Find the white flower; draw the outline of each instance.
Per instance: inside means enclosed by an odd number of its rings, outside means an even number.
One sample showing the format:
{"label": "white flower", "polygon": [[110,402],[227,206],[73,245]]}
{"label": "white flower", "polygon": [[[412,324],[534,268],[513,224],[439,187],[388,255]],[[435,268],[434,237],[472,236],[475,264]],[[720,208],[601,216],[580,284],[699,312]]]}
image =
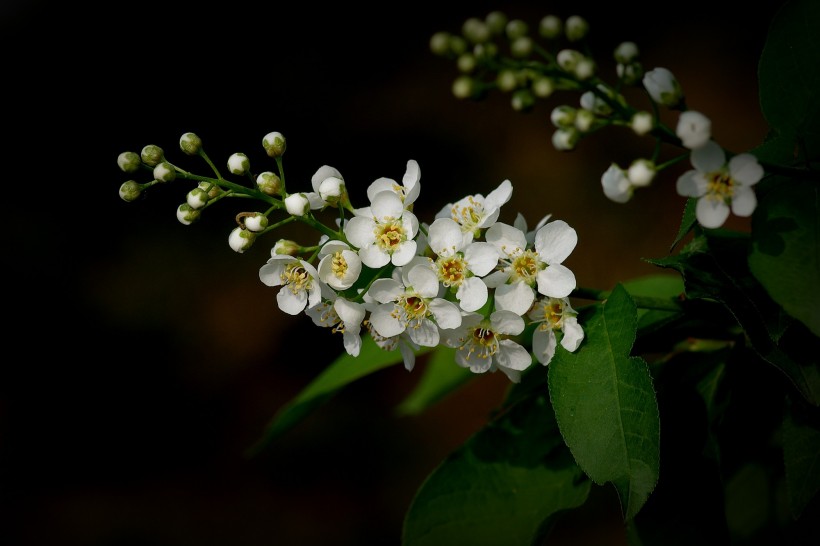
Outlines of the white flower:
{"label": "white flower", "polygon": [[538,222],[533,230],[528,230],[528,228],[526,220],[522,214],[518,213],[514,221],[513,226],[521,231],[525,233],[525,238],[528,245],[532,245],[534,242],[535,233],[551,218],[552,214],[547,214]]}
{"label": "white flower", "polygon": [[320,261],[317,268],[319,278],[329,286],[337,290],[344,290],[351,287],[358,279],[362,268],[362,264],[358,254],[342,241],[333,240],[326,243],[319,252]]}
{"label": "white flower", "polygon": [[577,244],[577,232],[561,219],[544,224],[535,234],[533,248],[529,248],[525,233],[515,227],[502,223],[497,223],[486,232],[486,240],[496,246],[500,254],[499,265],[501,269],[485,277],[485,283],[491,288],[495,288],[495,303],[497,309],[513,311],[519,315],[526,313],[534,302],[536,289],[538,293],[551,297],[567,297],[576,286],[576,280],[572,271],[562,264]]}
{"label": "white flower", "polygon": [[398,348],[403,359],[404,368],[408,371],[412,371],[415,364],[415,352],[420,349],[420,346],[414,343],[409,337],[406,331],[396,336],[386,337],[382,336],[374,330],[370,321],[366,319],[364,323],[377,346],[386,351],[392,351]]}
{"label": "white flower", "polygon": [[311,183],[313,190],[313,194],[317,195],[321,200],[323,204],[337,205],[341,197],[345,190],[345,185],[344,180],[340,172],[336,169],[327,165],[322,165],[314,174],[311,179]]}
{"label": "white flower", "polygon": [[645,73],[642,82],[647,91],[654,102],[670,107],[674,107],[680,104],[684,96],[681,86],[671,71],[665,68],[659,67]]}
{"label": "white flower", "polygon": [[429,247],[437,256],[435,263],[435,270],[438,279],[444,287],[454,289],[461,308],[466,311],[476,311],[486,303],[488,296],[488,288],[480,278],[491,272],[498,263],[499,256],[494,246],[485,242],[472,242],[465,245],[460,225],[450,218],[437,218],[429,228]]}
{"label": "white flower", "polygon": [[393,191],[382,191],[375,195],[369,208],[371,216],[355,216],[345,224],[344,231],[349,242],[359,249],[359,256],[364,264],[372,268],[379,268],[391,263],[396,266],[406,265],[416,253],[417,244],[414,239],[418,230],[418,220],[412,212],[405,210],[401,198]]}
{"label": "white flower", "polygon": [[711,138],[711,120],[700,112],[690,110],[681,113],[679,117],[676,129],[676,134],[681,140],[684,147],[691,149],[695,149],[700,147],[709,142]]}
{"label": "white flower", "polygon": [[302,312],[306,307],[310,308],[321,302],[322,284],[318,279],[318,274],[315,268],[308,263],[288,255],[275,254],[260,268],[259,275],[260,279],[265,285],[273,287],[282,286],[277,294],[277,301],[281,310],[292,315],[296,315]]}
{"label": "white flower", "polygon": [[537,326],[533,333],[532,343],[534,355],[541,364],[548,365],[554,355],[557,344],[556,331],[561,332],[561,345],[571,353],[577,349],[584,337],[584,332],[577,320],[577,313],[571,306],[568,298],[542,298],[537,301],[527,315]]}
{"label": "white flower", "polygon": [[333,333],[343,333],[343,344],[347,353],[355,357],[359,355],[362,344],[360,332],[366,312],[364,305],[338,297],[332,300],[322,301],[313,307],[307,308],[305,312],[317,326],[333,328]]}
{"label": "white flower", "polygon": [[683,196],[697,198],[696,213],[697,220],[704,228],[719,228],[726,220],[730,212],[742,217],[749,217],[756,208],[757,201],[753,186],[759,182],[765,173],[753,154],[745,153],[734,156],[727,163],[725,153],[721,147],[712,140],[704,145],[691,151],[690,160],[695,168],[684,173],[677,179],[677,193]]}
{"label": "white flower", "polygon": [[[405,209],[412,210],[412,205],[416,200],[420,193],[420,169],[418,163],[414,160],[409,160],[406,167],[406,171],[403,177],[401,185],[391,178],[383,177],[377,179],[368,186],[367,191],[367,197],[372,202],[379,193],[383,191],[390,191],[396,194],[401,200]],[[373,215],[369,207],[364,207],[354,211],[356,215],[367,216]]]}
{"label": "white flower", "polygon": [[525,323],[522,317],[510,311],[499,310],[492,313],[488,319],[478,313],[466,313],[459,328],[444,332],[443,342],[446,346],[457,349],[455,359],[459,366],[470,369],[474,373],[484,373],[488,371],[501,370],[513,382],[519,382],[522,371],[526,370],[532,363],[532,357],[528,351],[518,343],[507,337],[519,335],[525,329]]}
{"label": "white flower", "polygon": [[376,306],[371,310],[370,323],[375,331],[383,337],[390,338],[406,331],[410,339],[417,345],[431,347],[438,346],[440,339],[439,328],[450,329],[458,327],[461,323],[461,313],[458,306],[438,296],[440,287],[435,273],[426,265],[420,263],[401,271],[402,280],[381,278],[373,282],[368,292],[368,296],[381,305]]}
{"label": "white flower", "polygon": [[500,214],[501,206],[508,202],[512,194],[512,186],[510,180],[505,180],[485,197],[481,193],[465,197],[454,203],[447,204],[436,214],[436,218],[450,218],[459,224],[463,234],[465,246],[470,243],[480,230],[486,229],[496,222]]}

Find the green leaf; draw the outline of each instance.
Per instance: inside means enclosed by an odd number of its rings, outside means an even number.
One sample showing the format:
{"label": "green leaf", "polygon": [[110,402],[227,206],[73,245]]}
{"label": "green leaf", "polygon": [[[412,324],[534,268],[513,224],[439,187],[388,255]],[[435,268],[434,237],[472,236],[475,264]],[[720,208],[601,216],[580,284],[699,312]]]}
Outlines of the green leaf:
{"label": "green leaf", "polygon": [[809,503],[817,494],[820,489],[820,423],[817,418],[811,419],[799,414],[793,409],[786,414],[783,425],[783,446],[786,482],[790,509],[794,518],[798,518]]}
{"label": "green leaf", "polygon": [[743,329],[751,345],[760,357],[782,371],[800,393],[813,405],[820,405],[820,368],[816,354],[808,354],[801,348],[818,344],[817,338],[795,345],[796,349],[789,353],[775,341],[781,334],[780,309],[751,274],[747,262],[750,251],[750,241],[744,236],[715,230],[698,237],[679,255],[651,261],[657,265],[674,268],[683,274],[687,298],[693,299],[715,300],[723,304]]}
{"label": "green leaf", "polygon": [[440,346],[433,350],[426,364],[423,376],[411,393],[397,406],[396,411],[398,415],[414,415],[422,413],[429,407],[442,399],[475,376],[469,369],[458,366],[455,361],[455,349]]}
{"label": "green leaf", "polygon": [[603,304],[596,308],[593,315],[584,322],[585,340],[577,352],[558,351],[549,367],[549,391],[560,430],[577,463],[596,484],[612,482],[618,492],[625,519],[632,519],[644,504],[657,483],[659,468],[659,413],[651,376],[646,362],[639,357],[629,357],[636,333],[637,314],[635,304],[623,286],[618,284]]}
{"label": "green leaf", "polygon": [[563,511],[581,506],[588,496],[591,485],[564,445],[546,394],[543,388],[540,395],[528,397],[513,405],[444,460],[424,482],[413,500],[405,518],[402,545],[407,546],[432,546],[468,544],[472,546],[527,546],[541,543],[559,514]]}
{"label": "green leaf", "polygon": [[293,399],[280,409],[268,424],[260,440],[249,449],[248,455],[252,456],[260,452],[273,441],[302,420],[332,397],[336,392],[346,385],[379,370],[403,361],[399,350],[387,351],[381,349],[370,336],[364,337],[359,356],[355,357],[345,353],[338,358]]}
{"label": "green leaf", "polygon": [[[626,281],[622,283],[624,287],[631,296],[675,300],[679,298],[684,292],[683,278],[677,274],[655,274]],[[650,309],[638,309],[637,313],[638,319],[637,330],[647,330],[659,324],[664,323],[680,315],[680,313]]]}
{"label": "green leaf", "polygon": [[696,210],[697,198],[689,198],[686,202],[682,219],[677,236],[670,247],[670,253],[678,243],[679,244],[692,229],[696,223]]}
{"label": "green leaf", "polygon": [[814,335],[820,336],[820,186],[814,183],[798,180],[781,179],[779,184],[762,198],[753,218],[752,229],[752,251],[748,259],[750,270],[772,298],[792,316],[805,324]]}
{"label": "green leaf", "polygon": [[815,0],[793,0],[784,4],[773,20],[769,30],[758,67],[761,110],[773,130],[766,143],[756,152],[761,159],[790,164],[796,159],[800,161],[810,161],[818,159],[820,152],[820,34],[816,31],[820,25],[820,3]]}

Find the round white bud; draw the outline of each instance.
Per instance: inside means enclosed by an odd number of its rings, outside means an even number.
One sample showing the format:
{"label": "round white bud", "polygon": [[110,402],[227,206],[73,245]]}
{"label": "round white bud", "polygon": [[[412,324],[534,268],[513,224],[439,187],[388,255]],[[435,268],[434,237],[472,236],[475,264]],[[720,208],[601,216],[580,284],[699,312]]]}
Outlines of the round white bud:
{"label": "round white bud", "polygon": [[244,153],[234,153],[229,158],[227,163],[229,170],[232,174],[239,175],[244,174],[250,170],[249,159]]}
{"label": "round white bud", "polygon": [[174,168],[171,164],[166,161],[162,161],[154,167],[153,171],[153,175],[154,179],[160,182],[170,182],[176,179],[176,172]]}
{"label": "round white bud", "polygon": [[657,171],[654,162],[647,159],[640,158],[633,161],[627,171],[627,177],[632,185],[638,187],[644,187],[649,185],[654,178]]}
{"label": "round white bud", "polygon": [[280,157],[286,152],[286,139],[280,132],[271,132],[263,137],[263,146],[268,156],[273,158]]}
{"label": "round white bud", "polygon": [[187,132],[182,135],[179,142],[181,150],[188,155],[197,155],[202,148],[202,142],[199,136],[191,132]]}
{"label": "round white bud", "polygon": [[147,145],[142,149],[141,154],[141,160],[150,167],[154,167],[158,164],[163,160],[164,154],[163,150],[159,147],[155,145]]}
{"label": "round white bud", "polygon": [[243,253],[251,247],[256,237],[256,234],[240,227],[235,227],[229,235],[229,245],[236,253]]}
{"label": "round white bud", "polygon": [[260,213],[255,213],[251,216],[244,217],[244,224],[246,228],[252,232],[260,232],[267,228],[268,224],[268,218],[264,215]]}
{"label": "round white bud", "polygon": [[288,213],[294,216],[304,216],[310,209],[310,203],[307,197],[302,193],[295,193],[287,196],[284,200],[285,207]]}
{"label": "round white bud", "polygon": [[127,151],[119,154],[117,161],[119,167],[123,172],[130,173],[136,172],[139,168],[141,164],[141,160],[139,155],[132,151]]}

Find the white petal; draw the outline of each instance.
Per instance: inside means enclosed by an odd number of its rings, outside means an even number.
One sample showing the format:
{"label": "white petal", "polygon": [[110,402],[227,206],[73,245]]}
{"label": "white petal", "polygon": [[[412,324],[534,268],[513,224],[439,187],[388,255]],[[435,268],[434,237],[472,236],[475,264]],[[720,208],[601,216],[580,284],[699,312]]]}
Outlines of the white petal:
{"label": "white petal", "polygon": [[399,349],[401,354],[403,358],[404,365],[407,371],[412,371],[414,367],[415,361],[415,354],[413,350],[409,345],[403,343],[399,343]]}
{"label": "white petal", "polygon": [[443,329],[452,329],[460,327],[462,322],[462,316],[458,306],[451,302],[440,298],[436,298],[429,303],[429,308],[439,327]]}
{"label": "white petal", "polygon": [[[417,244],[415,240],[406,240],[399,244],[394,250],[388,261],[392,262],[396,266],[402,266],[407,264],[416,256]],[[382,266],[369,266],[373,268]],[[386,265],[386,263],[381,265]]]}
{"label": "white petal", "polygon": [[409,337],[413,342],[421,346],[428,347],[434,347],[438,345],[440,340],[440,336],[438,326],[429,319],[420,320],[420,323],[406,330]]}
{"label": "white petal", "polygon": [[484,283],[490,288],[496,288],[500,286],[505,284],[510,277],[510,271],[496,271],[488,275],[483,278]]}
{"label": "white petal", "polygon": [[508,202],[511,197],[513,189],[510,180],[504,180],[498,187],[490,192],[485,199],[485,208],[499,208]]}
{"label": "white petal", "polygon": [[525,234],[520,230],[513,227],[507,224],[499,222],[491,226],[485,234],[485,240],[489,243],[493,244],[504,256],[515,256],[524,250],[527,246]]}
{"label": "white petal", "polygon": [[548,264],[559,264],[565,260],[571,253],[577,244],[578,240],[576,231],[565,222],[561,220],[557,220],[548,223],[539,229],[535,235],[534,246],[541,259]]}
{"label": "white petal", "polygon": [[734,214],[741,217],[748,217],[753,213],[757,205],[757,199],[753,190],[749,187],[737,187],[734,192],[731,202],[731,209]]}
{"label": "white petal", "polygon": [[279,308],[284,312],[291,315],[298,315],[305,309],[307,302],[307,295],[305,291],[301,290],[295,293],[287,287],[280,288],[277,294],[277,300]]}
{"label": "white petal", "polygon": [[461,249],[463,237],[459,224],[450,218],[437,218],[429,227],[428,234],[429,244],[434,253],[440,256],[453,256],[455,252]]}
{"label": "white petal", "polygon": [[499,257],[498,251],[492,244],[485,242],[473,242],[464,249],[464,257],[468,264],[470,270],[475,276],[483,277],[492,271],[498,263]]}
{"label": "white petal", "polygon": [[493,330],[500,334],[509,335],[517,335],[524,331],[525,325],[523,318],[517,314],[510,311],[500,310],[492,313],[490,317]]}
{"label": "white petal", "polygon": [[723,201],[719,201],[703,197],[698,200],[696,207],[696,216],[699,222],[703,227],[710,228],[717,228],[723,225],[728,217],[730,209]]}
{"label": "white petal", "polygon": [[573,352],[577,349],[584,338],[584,332],[582,328],[575,317],[565,317],[563,323],[563,337],[560,344],[568,351]]}
{"label": "white petal", "polygon": [[459,287],[457,291],[456,296],[459,301],[461,308],[466,311],[476,311],[484,306],[488,298],[488,289],[484,281],[477,277],[471,277],[466,279]]}
{"label": "white petal", "polygon": [[373,218],[378,222],[384,222],[390,220],[396,220],[402,217],[403,210],[403,204],[400,197],[395,193],[391,191],[380,191],[373,199],[371,203],[371,209],[373,213]]}
{"label": "white petal", "polygon": [[327,165],[322,165],[314,174],[311,179],[311,182],[313,190],[318,193],[321,182],[330,177],[334,177],[343,180],[342,176],[338,170]]}
{"label": "white petal", "polygon": [[369,200],[372,202],[378,194],[383,191],[390,191],[396,193],[396,188],[397,184],[396,181],[390,178],[382,177],[377,179],[369,185],[366,194]]}
{"label": "white petal", "polygon": [[418,164],[415,160],[409,160],[407,163],[406,171],[403,177],[402,183],[405,189],[405,197],[404,201],[405,207],[415,202],[420,193],[420,168]]}
{"label": "white petal", "polygon": [[361,338],[359,334],[350,333],[346,331],[343,335],[343,344],[346,351],[350,355],[356,357],[359,355],[362,344]]}
{"label": "white petal", "polygon": [[677,179],[676,188],[678,195],[689,197],[698,197],[703,195],[702,188],[696,183],[695,178],[699,176],[698,170],[690,170],[685,172]]}
{"label": "white petal", "polygon": [[412,287],[418,294],[425,298],[432,298],[438,295],[439,288],[439,284],[437,276],[435,272],[427,266],[422,264],[417,264],[410,269],[407,273],[408,285]]}
{"label": "white petal", "polygon": [[370,323],[372,327],[380,336],[389,338],[398,335],[404,331],[406,326],[392,315],[395,308],[393,304],[388,303],[379,306],[370,314]]}
{"label": "white petal", "polygon": [[715,142],[711,140],[697,149],[692,150],[690,158],[691,163],[696,169],[702,173],[706,173],[713,172],[723,167],[726,161],[723,149]]}
{"label": "white petal", "polygon": [[535,298],[533,289],[528,285],[522,282],[514,282],[516,283],[502,285],[496,288],[495,293],[495,300],[496,308],[500,310],[510,311],[518,315],[523,315],[531,306]]}
{"label": "white petal", "polygon": [[544,270],[539,271],[536,278],[537,282],[538,292],[549,297],[560,298],[567,297],[576,287],[576,279],[573,272],[562,264],[554,264],[549,266]]}
{"label": "white petal", "polygon": [[554,355],[557,344],[556,337],[552,329],[543,330],[538,327],[533,333],[532,341],[533,347],[533,353],[536,358],[541,364],[546,365],[550,362]]}
{"label": "white petal", "polygon": [[752,186],[761,180],[764,174],[764,168],[758,163],[757,159],[753,154],[745,153],[733,157],[729,162],[729,169],[731,177],[735,180],[740,182],[745,186]]}
{"label": "white petal", "polygon": [[355,216],[346,223],[344,229],[345,235],[352,245],[357,248],[361,248],[374,242],[375,237],[374,232],[376,225],[372,218],[360,216]]}
{"label": "white petal", "polygon": [[354,333],[359,332],[366,313],[363,305],[359,303],[350,301],[343,298],[338,298],[333,305],[334,310],[345,325],[345,330]]}
{"label": "white petal", "polygon": [[495,355],[496,363],[501,367],[507,368],[513,370],[522,371],[527,369],[532,363],[532,357],[528,351],[518,343],[508,339],[504,339],[499,342],[500,346],[500,350]]}
{"label": "white petal", "polygon": [[390,255],[374,244],[369,244],[359,249],[359,256],[363,264],[371,268],[376,269],[380,268],[390,263],[391,258]]}
{"label": "white petal", "polygon": [[280,286],[282,283],[281,275],[284,271],[286,264],[295,260],[295,258],[287,256],[289,257],[282,259],[271,259],[259,269],[259,277],[262,283],[270,287]]}
{"label": "white petal", "polygon": [[606,197],[615,202],[620,203],[628,202],[632,196],[632,185],[622,169],[613,163],[603,174],[601,178],[602,189]]}

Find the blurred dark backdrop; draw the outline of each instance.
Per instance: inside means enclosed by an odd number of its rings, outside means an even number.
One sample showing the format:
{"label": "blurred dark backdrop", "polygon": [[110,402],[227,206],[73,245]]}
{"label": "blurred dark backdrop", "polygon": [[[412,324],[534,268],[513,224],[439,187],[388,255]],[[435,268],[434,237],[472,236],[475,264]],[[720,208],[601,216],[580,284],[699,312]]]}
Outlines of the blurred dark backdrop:
{"label": "blurred dark backdrop", "polygon": [[[682,81],[689,105],[711,116],[715,138],[738,152],[758,145],[767,128],[757,106],[756,65],[768,25],[781,1],[719,3],[696,0],[678,4],[614,2],[610,5],[546,2],[428,2],[364,5],[234,1],[214,4],[125,2],[98,4],[15,0],[0,6],[0,54],[3,60],[3,180],[5,352],[0,392],[0,543],[6,545],[308,545],[399,544],[402,518],[417,487],[442,459],[478,429],[502,397],[508,381],[500,374],[482,376],[422,416],[398,418],[391,412],[424,370],[393,367],[351,385],[260,457],[248,461],[242,454],[259,436],[267,421],[342,351],[340,339],[278,309],[274,290],[259,283],[257,274],[277,237],[314,236],[297,228],[264,238],[241,256],[226,245],[237,209],[233,203],[210,209],[198,224],[183,227],[174,216],[189,187],[181,183],[151,190],[146,199],[128,205],[118,197],[118,186],[128,178],[116,166],[118,153],[156,143],[178,164],[207,173],[177,150],[180,134],[195,131],[218,166],[234,151],[248,153],[254,171],[273,169],[260,143],[267,132],[281,131],[289,142],[284,161],[289,189],[309,188],[309,177],[324,163],[340,169],[354,198],[363,199],[366,186],[381,175],[401,179],[408,158],[420,162],[422,192],[415,212],[429,222],[440,207],[469,193],[487,193],[508,178],[515,192],[503,215],[510,222],[519,210],[533,226],[547,212],[570,223],[579,232],[579,245],[567,262],[583,286],[608,289],[617,281],[658,272],[640,259],[665,255],[677,229],[683,205],[670,174],[623,206],[609,202],[600,191],[600,175],[613,160],[625,167],[633,158],[651,153],[651,144],[623,131],[606,131],[567,154],[552,149],[549,111],[562,102],[576,104],[577,96],[558,96],[524,115],[511,110],[508,96],[494,95],[484,102],[457,101],[449,91],[457,67],[430,54],[427,41],[436,30],[458,31],[465,19],[498,9],[534,25],[546,14],[586,16],[605,78],[612,49],[623,39],[638,42],[646,69],[665,65]],[[558,525],[555,544],[620,544],[626,542],[615,495],[603,488],[583,511]]]}

